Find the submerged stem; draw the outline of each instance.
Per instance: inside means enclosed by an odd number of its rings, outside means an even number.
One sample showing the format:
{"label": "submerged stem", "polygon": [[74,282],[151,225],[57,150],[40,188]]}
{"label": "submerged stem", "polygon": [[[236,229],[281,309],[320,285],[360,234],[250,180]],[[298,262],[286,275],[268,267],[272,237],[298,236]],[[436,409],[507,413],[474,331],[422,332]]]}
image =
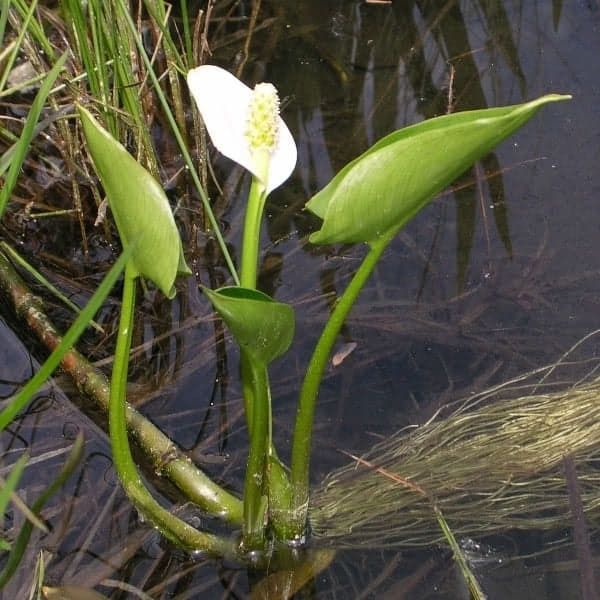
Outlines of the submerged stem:
{"label": "submerged stem", "polygon": [[198,531],[160,506],[144,485],[132,457],[127,436],[126,417],[126,392],[129,356],[134,321],[135,293],[136,279],[126,267],[124,281],[123,296],[111,382],[109,405],[109,430],[115,470],[128,496],[136,508],[171,541],[189,550],[202,550],[212,554],[233,556],[235,552],[234,544],[210,534]]}
{"label": "submerged stem", "polygon": [[303,537],[306,526],[309,498],[309,472],[312,432],[316,402],[321,381],[335,341],[344,322],[359,294],[374,268],[382,253],[394,235],[389,235],[374,242],[359,268],[336,305],[317,343],[309,363],[300,393],[293,439],[291,465],[292,505],[289,525],[291,528],[290,535],[295,538]]}
{"label": "submerged stem", "polygon": [[[289,485],[285,471],[278,458],[272,442],[272,419],[270,390],[267,367],[257,362],[241,347],[241,371],[244,401],[250,444],[244,491],[244,545],[248,550],[263,547],[267,512],[274,508],[276,513],[281,514],[280,505],[287,496]],[[260,241],[260,231],[264,207],[267,194],[264,186],[260,179],[253,177],[249,194],[244,224],[241,267],[241,286],[251,289],[256,289],[257,283]]]}

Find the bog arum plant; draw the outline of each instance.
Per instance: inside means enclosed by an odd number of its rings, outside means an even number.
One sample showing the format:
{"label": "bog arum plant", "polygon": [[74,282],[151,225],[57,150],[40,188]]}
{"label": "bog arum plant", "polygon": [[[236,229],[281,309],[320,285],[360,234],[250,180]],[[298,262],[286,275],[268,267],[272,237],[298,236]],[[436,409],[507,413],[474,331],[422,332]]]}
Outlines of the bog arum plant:
{"label": "bog arum plant", "polygon": [[[244,491],[244,513],[243,544],[246,549],[255,549],[264,546],[265,523],[269,522],[269,505],[276,506],[276,514],[290,503],[287,477],[274,449],[272,441],[271,401],[267,369],[268,361],[260,359],[245,336],[238,335],[241,327],[269,352],[284,340],[285,351],[291,342],[294,329],[294,318],[292,308],[271,301],[269,297],[256,297],[257,270],[262,216],[266,199],[269,193],[289,178],[296,164],[297,150],[292,135],[279,114],[279,98],[276,88],[271,83],[259,83],[252,90],[226,70],[208,64],[189,71],[187,78],[189,87],[213,144],[222,154],[241,165],[253,175],[246,209],[242,246],[240,287],[236,290],[229,288],[208,295],[215,308],[228,324],[240,345],[242,381],[250,445]],[[280,307],[278,314],[285,315],[273,335],[264,337],[263,321],[255,310],[257,303],[265,308],[265,315],[275,306]],[[228,309],[234,299],[237,303],[236,326]],[[245,315],[255,315],[248,321]]]}
{"label": "bog arum plant", "polygon": [[[125,393],[135,298],[135,280],[139,275],[151,280],[170,298],[177,273],[188,273],[175,223],[162,188],[82,107],[78,108],[90,154],[109,200],[124,245],[133,249],[125,274],[122,310],[111,384],[109,423],[115,466],[127,493],[140,511],[170,539],[186,548],[247,556],[247,551],[268,550],[271,539],[288,542],[303,540],[308,520],[311,437],[318,391],[334,343],[347,315],[386,247],[401,228],[454,179],[532,117],[542,105],[569,98],[552,94],[520,105],[458,113],[423,122],[389,134],[348,165],[307,203],[307,208],[322,220],[322,227],[309,238],[313,244],[366,243],[368,252],[334,309],[316,345],[302,384],[292,445],[290,470],[280,461],[274,447],[268,367],[273,360],[280,360],[292,342],[295,326],[293,309],[256,290],[261,220],[267,195],[290,177],[298,156],[293,138],[279,114],[279,100],[275,86],[263,82],[251,89],[222,68],[205,65],[189,72],[186,80],[216,150],[248,170],[252,178],[246,209],[241,254],[241,284],[204,292],[231,332],[240,348],[242,381],[249,442],[243,497],[242,535],[239,544],[194,529],[158,505],[140,479],[130,453],[124,422]],[[438,506],[434,515],[449,543],[452,537]]]}

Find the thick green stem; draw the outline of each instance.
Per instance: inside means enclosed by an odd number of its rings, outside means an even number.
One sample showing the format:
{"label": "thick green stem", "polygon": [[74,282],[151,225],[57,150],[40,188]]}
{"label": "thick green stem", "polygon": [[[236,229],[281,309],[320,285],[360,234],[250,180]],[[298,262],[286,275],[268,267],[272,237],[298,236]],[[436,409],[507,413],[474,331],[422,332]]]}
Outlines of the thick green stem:
{"label": "thick green stem", "polygon": [[144,485],[132,457],[127,436],[126,411],[126,392],[129,356],[134,318],[136,278],[126,269],[124,280],[123,296],[111,382],[109,405],[109,430],[115,469],[128,496],[136,508],[171,541],[188,550],[193,551],[201,550],[212,554],[234,556],[237,549],[233,543],[197,530],[175,516],[159,505]]}
{"label": "thick green stem", "polygon": [[267,500],[265,492],[265,480],[267,453],[270,446],[270,401],[266,367],[249,360],[247,376],[253,391],[252,431],[250,437],[250,445],[245,479],[244,494],[244,520],[243,543],[246,550],[261,549],[264,543],[265,515],[267,507]]}
{"label": "thick green stem", "polygon": [[[257,364],[242,347],[241,352],[241,370],[243,391],[250,446],[245,482],[244,497],[244,546],[248,549],[261,548],[264,543],[265,519],[269,496],[277,503],[287,485],[285,473],[278,460],[272,442],[272,426],[270,390],[266,366]],[[260,241],[260,231],[266,196],[265,188],[258,178],[253,177],[249,194],[244,224],[241,269],[241,286],[251,289],[256,289],[257,284]],[[271,476],[271,464],[277,476]]]}
{"label": "thick green stem", "polygon": [[245,349],[240,347],[240,368],[245,415],[249,438],[252,438],[253,422],[253,408],[255,403],[254,396],[254,392],[252,382],[252,360]]}
{"label": "thick green stem", "polygon": [[244,223],[242,253],[241,262],[240,285],[250,289],[256,289],[258,264],[258,259],[260,244],[260,232],[262,216],[266,198],[266,193],[263,184],[255,177],[253,177],[250,189]]}
{"label": "thick green stem", "polygon": [[[289,482],[285,468],[279,460],[272,442],[272,416],[270,391],[267,368],[263,365],[257,364],[242,347],[241,352],[241,371],[243,392],[250,446],[245,482],[244,497],[244,546],[248,549],[255,549],[263,547],[267,516],[274,521],[275,530],[280,532],[279,521],[286,523],[290,505]],[[260,242],[260,231],[266,196],[265,188],[257,177],[253,177],[249,194],[244,225],[241,267],[241,286],[251,289],[256,289],[257,283]],[[267,162],[264,169],[268,169],[268,157],[263,157]]]}
{"label": "thick green stem", "polygon": [[372,244],[369,252],[336,305],[323,331],[310,360],[300,393],[293,439],[291,465],[292,504],[289,524],[291,528],[289,537],[300,539],[305,533],[309,499],[309,472],[312,432],[316,402],[321,381],[335,341],[342,326],[355,301],[392,236],[388,236]]}
{"label": "thick green stem", "polygon": [[[244,224],[241,263],[241,278],[240,285],[245,288],[256,289],[257,282],[258,262],[260,243],[260,231],[262,215],[266,198],[264,186],[256,177],[252,177],[251,187],[248,198]],[[241,374],[245,411],[249,437],[252,439],[254,395],[254,386],[252,380],[252,370],[251,359],[242,347],[241,352]]]}

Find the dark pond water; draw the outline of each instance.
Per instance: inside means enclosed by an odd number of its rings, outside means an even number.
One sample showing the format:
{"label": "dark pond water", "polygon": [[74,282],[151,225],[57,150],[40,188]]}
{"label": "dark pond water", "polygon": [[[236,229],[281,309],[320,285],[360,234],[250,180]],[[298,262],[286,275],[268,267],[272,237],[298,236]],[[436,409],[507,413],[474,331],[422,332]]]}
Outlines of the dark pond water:
{"label": "dark pond water", "polygon": [[[344,330],[339,344],[357,343],[355,351],[338,367],[329,369],[322,388],[315,435],[314,481],[347,460],[338,450],[361,453],[377,439],[405,426],[424,422],[440,405],[554,360],[580,337],[597,328],[600,277],[598,200],[600,192],[600,11],[596,1],[407,0],[390,4],[347,1],[264,3],[243,79],[273,81],[283,97],[283,115],[298,141],[300,163],[293,179],[271,197],[264,239],[263,290],[296,306],[299,333],[287,360],[275,364],[272,374],[278,445],[287,459],[296,392],[308,354],[327,315],[334,292],[341,290],[363,254],[363,248],[310,249],[303,240],[316,223],[300,209],[349,159],[392,130],[445,112],[516,103],[550,92],[572,93],[571,103],[550,106],[419,215],[389,248]],[[68,384],[62,380],[32,408],[9,449],[27,446],[34,457],[54,450],[79,427],[87,431],[89,458],[49,516],[54,531],[31,546],[30,566],[41,547],[54,555],[47,574],[49,582],[97,585],[112,598],[136,598],[135,593],[117,588],[122,580],[156,598],[242,598],[248,596],[248,574],[228,564],[188,560],[145,530],[114,481],[107,441],[101,429],[70,402]],[[142,308],[150,315],[139,332],[133,396],[150,416],[216,476],[240,486],[244,466],[239,450],[245,446],[235,348],[228,342],[225,356],[216,354],[209,307],[191,282],[172,310],[147,298]],[[468,598],[447,550],[437,547],[425,552],[351,550],[343,553],[305,591],[306,598]],[[568,548],[537,558],[510,560],[518,552],[537,552],[570,535],[567,530],[552,535],[531,533],[480,542],[462,540],[473,551],[472,564],[490,598],[579,598],[579,581],[573,554]],[[2,394],[31,371],[30,357],[7,323],[0,330]],[[221,215],[234,248],[240,236],[240,211],[248,181],[224,159],[216,165],[231,200]],[[241,47],[233,45],[215,49],[214,61],[231,68]],[[199,259],[196,265],[203,282],[224,276],[224,270]],[[20,597],[31,573],[21,572],[3,598]],[[32,467],[28,471],[32,497],[43,478]],[[49,473],[64,458],[59,456],[42,463]],[[177,326],[181,332],[166,339],[159,336]]]}

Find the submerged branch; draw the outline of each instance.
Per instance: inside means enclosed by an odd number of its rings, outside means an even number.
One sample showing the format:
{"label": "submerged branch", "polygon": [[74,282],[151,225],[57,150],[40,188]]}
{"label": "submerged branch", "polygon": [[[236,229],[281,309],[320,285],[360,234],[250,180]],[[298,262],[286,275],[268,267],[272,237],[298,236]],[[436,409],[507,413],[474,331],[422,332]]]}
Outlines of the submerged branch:
{"label": "submerged branch", "polygon": [[[242,522],[242,502],[210,480],[164,433],[127,403],[126,411],[127,425],[130,434],[135,440],[157,473],[165,476],[185,494],[187,498],[211,514],[216,515],[228,522],[238,525]],[[61,342],[61,336],[42,310],[40,300],[32,293],[4,255],[0,252],[0,289],[10,301],[17,315],[23,319],[48,350],[52,350]],[[98,407],[107,415],[109,400],[109,382],[105,375],[89,363],[83,355],[73,349],[65,354],[60,366],[71,376],[79,390],[94,401]]]}

